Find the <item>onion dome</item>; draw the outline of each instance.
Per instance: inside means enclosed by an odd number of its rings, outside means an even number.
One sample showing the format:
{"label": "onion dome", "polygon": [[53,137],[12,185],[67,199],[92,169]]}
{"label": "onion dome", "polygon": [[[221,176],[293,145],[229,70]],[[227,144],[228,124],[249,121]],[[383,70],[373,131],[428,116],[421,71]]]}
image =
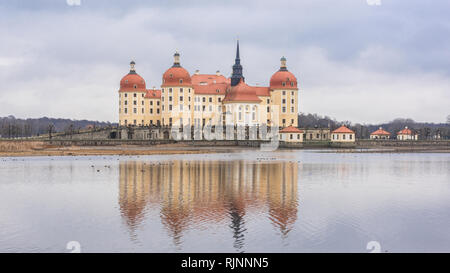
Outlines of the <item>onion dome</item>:
{"label": "onion dome", "polygon": [[283,57],[280,59],[281,63],[280,70],[273,74],[270,80],[270,88],[273,89],[297,89],[297,81],[296,77],[292,73],[287,70],[286,62],[286,58]]}
{"label": "onion dome", "polygon": [[249,86],[245,83],[243,79],[242,78],[238,85],[231,87],[231,89],[226,95],[223,101],[224,102],[253,102],[257,103],[261,102],[261,101],[256,94],[257,88]]}
{"label": "onion dome", "polygon": [[166,71],[163,75],[163,82],[162,86],[190,86],[191,84],[191,78],[189,72],[180,65],[180,55],[177,51],[174,55],[174,62],[173,66]]}
{"label": "onion dome", "polygon": [[135,68],[135,62],[131,60],[130,65],[130,72],[121,79],[120,84],[120,91],[146,91],[146,85],[145,81],[141,76],[136,73]]}

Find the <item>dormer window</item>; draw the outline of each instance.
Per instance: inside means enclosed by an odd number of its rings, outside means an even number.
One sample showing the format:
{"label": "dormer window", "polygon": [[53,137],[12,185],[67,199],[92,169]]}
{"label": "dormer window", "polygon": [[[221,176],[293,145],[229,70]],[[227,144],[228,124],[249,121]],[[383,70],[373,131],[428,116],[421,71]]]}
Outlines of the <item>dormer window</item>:
{"label": "dormer window", "polygon": [[291,86],[294,86],[294,82],[291,82]]}
{"label": "dormer window", "polygon": [[135,90],[137,87],[136,83],[134,86]]}
{"label": "dormer window", "polygon": [[221,91],[218,89],[215,91],[218,93]]}
{"label": "dormer window", "polygon": [[128,83],[128,80],[125,80],[125,83]]}
{"label": "dormer window", "polygon": [[170,74],[169,77],[172,78],[173,76],[173,74]]}
{"label": "dormer window", "polygon": [[286,86],[286,83],[284,82],[282,82],[282,86]]}
{"label": "dormer window", "polygon": [[183,82],[183,80],[181,79],[179,81],[181,85]]}

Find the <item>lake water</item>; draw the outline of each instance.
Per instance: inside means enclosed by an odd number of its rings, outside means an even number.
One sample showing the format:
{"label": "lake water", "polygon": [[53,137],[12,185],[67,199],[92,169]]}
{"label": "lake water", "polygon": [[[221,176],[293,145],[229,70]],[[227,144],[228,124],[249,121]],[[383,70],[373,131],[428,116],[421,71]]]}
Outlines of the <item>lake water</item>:
{"label": "lake water", "polygon": [[382,252],[450,252],[450,153],[333,153],[307,150],[266,152],[252,150],[234,153],[216,154],[138,156],[117,156],[0,158],[0,252],[71,252],[66,248],[69,241],[78,241],[82,252],[370,252],[366,248],[368,241],[378,241]]}

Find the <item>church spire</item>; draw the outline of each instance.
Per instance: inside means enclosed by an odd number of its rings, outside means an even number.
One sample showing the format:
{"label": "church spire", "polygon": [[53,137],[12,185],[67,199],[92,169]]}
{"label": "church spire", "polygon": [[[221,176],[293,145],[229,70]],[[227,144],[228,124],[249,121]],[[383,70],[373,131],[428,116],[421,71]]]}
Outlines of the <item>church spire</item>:
{"label": "church spire", "polygon": [[232,68],[233,70],[231,78],[231,86],[236,86],[242,80],[240,79],[244,80],[244,78],[242,72],[242,66],[240,63],[239,41],[240,40],[237,40],[237,45],[236,54],[235,63]]}

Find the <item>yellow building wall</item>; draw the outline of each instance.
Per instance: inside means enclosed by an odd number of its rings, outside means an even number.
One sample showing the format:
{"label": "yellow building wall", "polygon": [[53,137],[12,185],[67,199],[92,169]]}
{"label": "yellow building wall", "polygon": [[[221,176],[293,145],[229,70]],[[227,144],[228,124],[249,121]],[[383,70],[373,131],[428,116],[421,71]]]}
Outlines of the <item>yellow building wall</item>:
{"label": "yellow building wall", "polygon": [[286,127],[291,126],[298,127],[298,89],[275,89],[271,91],[271,101],[272,105],[279,105],[279,122],[278,122],[281,127]]}

